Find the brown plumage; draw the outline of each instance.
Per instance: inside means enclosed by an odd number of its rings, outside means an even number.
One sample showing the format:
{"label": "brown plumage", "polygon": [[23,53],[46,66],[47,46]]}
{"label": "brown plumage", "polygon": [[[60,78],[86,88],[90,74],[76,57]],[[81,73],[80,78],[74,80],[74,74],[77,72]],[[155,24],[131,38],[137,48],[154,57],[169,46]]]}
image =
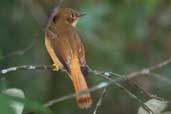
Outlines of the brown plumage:
{"label": "brown plumage", "polygon": [[[74,10],[73,10],[69,8],[65,8],[60,10],[59,11],[53,18],[45,33],[45,44],[48,51],[53,61],[56,68],[56,70],[64,68],[67,72],[69,76],[73,83],[76,93],[77,93],[83,90],[88,90],[88,87],[84,76],[87,75],[87,70],[86,63],[84,46],[79,36],[75,27],[77,22],[82,15]],[[83,108],[87,108],[91,106],[92,102],[92,99],[90,93],[87,93],[82,95],[76,96],[77,102],[79,107],[83,109]]]}

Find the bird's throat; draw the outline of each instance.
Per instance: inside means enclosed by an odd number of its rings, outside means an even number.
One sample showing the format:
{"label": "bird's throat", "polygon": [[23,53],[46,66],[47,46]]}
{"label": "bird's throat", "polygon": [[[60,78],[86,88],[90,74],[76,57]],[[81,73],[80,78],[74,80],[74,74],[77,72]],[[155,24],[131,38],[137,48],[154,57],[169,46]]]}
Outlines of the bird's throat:
{"label": "bird's throat", "polygon": [[72,25],[74,27],[76,27],[78,20],[77,20],[73,22]]}

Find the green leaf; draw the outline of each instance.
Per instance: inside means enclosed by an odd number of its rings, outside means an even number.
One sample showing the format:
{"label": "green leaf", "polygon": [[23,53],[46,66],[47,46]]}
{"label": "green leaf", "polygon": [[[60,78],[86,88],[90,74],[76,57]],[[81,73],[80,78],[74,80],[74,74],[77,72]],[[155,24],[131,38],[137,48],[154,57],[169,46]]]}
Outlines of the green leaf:
{"label": "green leaf", "polygon": [[[32,111],[41,113],[46,114],[51,114],[52,112],[47,108],[43,106],[43,105],[28,99],[18,98],[19,97],[9,96],[7,95],[2,93],[1,95],[0,93],[0,98],[3,98],[1,99],[5,101],[3,102],[4,101],[1,102],[0,100],[0,105],[4,106],[5,108],[3,109],[7,109],[7,111],[10,109],[8,105],[10,105],[5,103],[9,102],[8,103],[12,101],[14,101],[18,102],[23,103],[25,107],[23,108],[30,109]],[[0,113],[1,114],[14,114],[10,112],[11,113]]]}

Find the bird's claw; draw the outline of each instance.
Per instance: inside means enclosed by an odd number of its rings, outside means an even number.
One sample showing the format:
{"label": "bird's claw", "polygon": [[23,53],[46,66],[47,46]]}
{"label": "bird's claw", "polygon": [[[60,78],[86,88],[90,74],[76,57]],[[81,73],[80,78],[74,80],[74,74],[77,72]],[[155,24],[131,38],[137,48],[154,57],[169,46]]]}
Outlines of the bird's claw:
{"label": "bird's claw", "polygon": [[52,66],[52,70],[55,71],[59,71],[59,69],[58,65],[54,64]]}

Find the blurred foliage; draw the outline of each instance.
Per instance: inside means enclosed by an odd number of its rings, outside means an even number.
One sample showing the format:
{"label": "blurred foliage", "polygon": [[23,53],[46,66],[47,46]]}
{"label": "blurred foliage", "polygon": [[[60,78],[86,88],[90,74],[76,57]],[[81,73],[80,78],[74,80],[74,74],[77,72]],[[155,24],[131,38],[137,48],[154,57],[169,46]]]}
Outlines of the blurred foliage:
{"label": "blurred foliage", "polygon": [[31,100],[20,98],[15,96],[15,97],[10,95],[2,94],[1,92],[0,97],[0,103],[1,101],[0,105],[2,109],[0,111],[1,114],[13,114],[14,112],[14,101],[19,102],[23,104],[24,104],[25,108],[30,109],[36,112],[39,112],[45,114],[52,114],[52,112],[48,109],[44,107],[36,102],[34,102]]}
{"label": "blurred foliage", "polygon": [[[87,12],[87,16],[81,19],[77,28],[84,42],[86,49],[86,53],[88,64],[95,69],[98,69],[104,71],[111,71],[123,74],[142,68],[159,63],[161,61],[171,56],[171,1],[169,0],[75,0],[69,1],[65,0],[61,7],[70,7],[79,11]],[[21,55],[11,56],[0,60],[0,69],[11,66],[27,64],[53,64],[44,46],[43,28],[47,21],[47,17],[51,12],[54,7],[58,4],[58,0],[1,0],[0,7],[0,58],[18,50],[23,50],[32,43],[36,39],[35,45],[25,53]],[[42,103],[51,99],[57,98],[73,92],[72,84],[69,78],[63,72],[56,72],[44,71],[19,71],[7,74],[6,77],[6,84],[7,88],[12,87],[21,88],[25,93],[27,98],[37,102]],[[98,113],[101,114],[107,113],[108,114],[132,114],[137,112],[138,103],[130,98],[126,93],[114,86],[111,86],[108,91],[103,104]],[[93,109],[101,91],[93,92],[94,101],[93,108],[86,110],[79,110],[74,99],[69,100],[55,105],[51,108],[54,113],[62,114],[71,113],[69,114],[82,113],[92,113]],[[153,78],[144,78],[136,79],[144,88],[154,93],[156,93],[169,99],[171,94],[168,85],[160,80]],[[12,114],[11,110],[6,110],[6,101],[0,97],[0,114]],[[103,80],[95,76],[91,75],[87,77],[90,87]],[[169,66],[156,72],[160,73],[170,80],[171,80],[170,75],[171,73],[170,66]],[[24,112],[28,112],[27,108]]]}

